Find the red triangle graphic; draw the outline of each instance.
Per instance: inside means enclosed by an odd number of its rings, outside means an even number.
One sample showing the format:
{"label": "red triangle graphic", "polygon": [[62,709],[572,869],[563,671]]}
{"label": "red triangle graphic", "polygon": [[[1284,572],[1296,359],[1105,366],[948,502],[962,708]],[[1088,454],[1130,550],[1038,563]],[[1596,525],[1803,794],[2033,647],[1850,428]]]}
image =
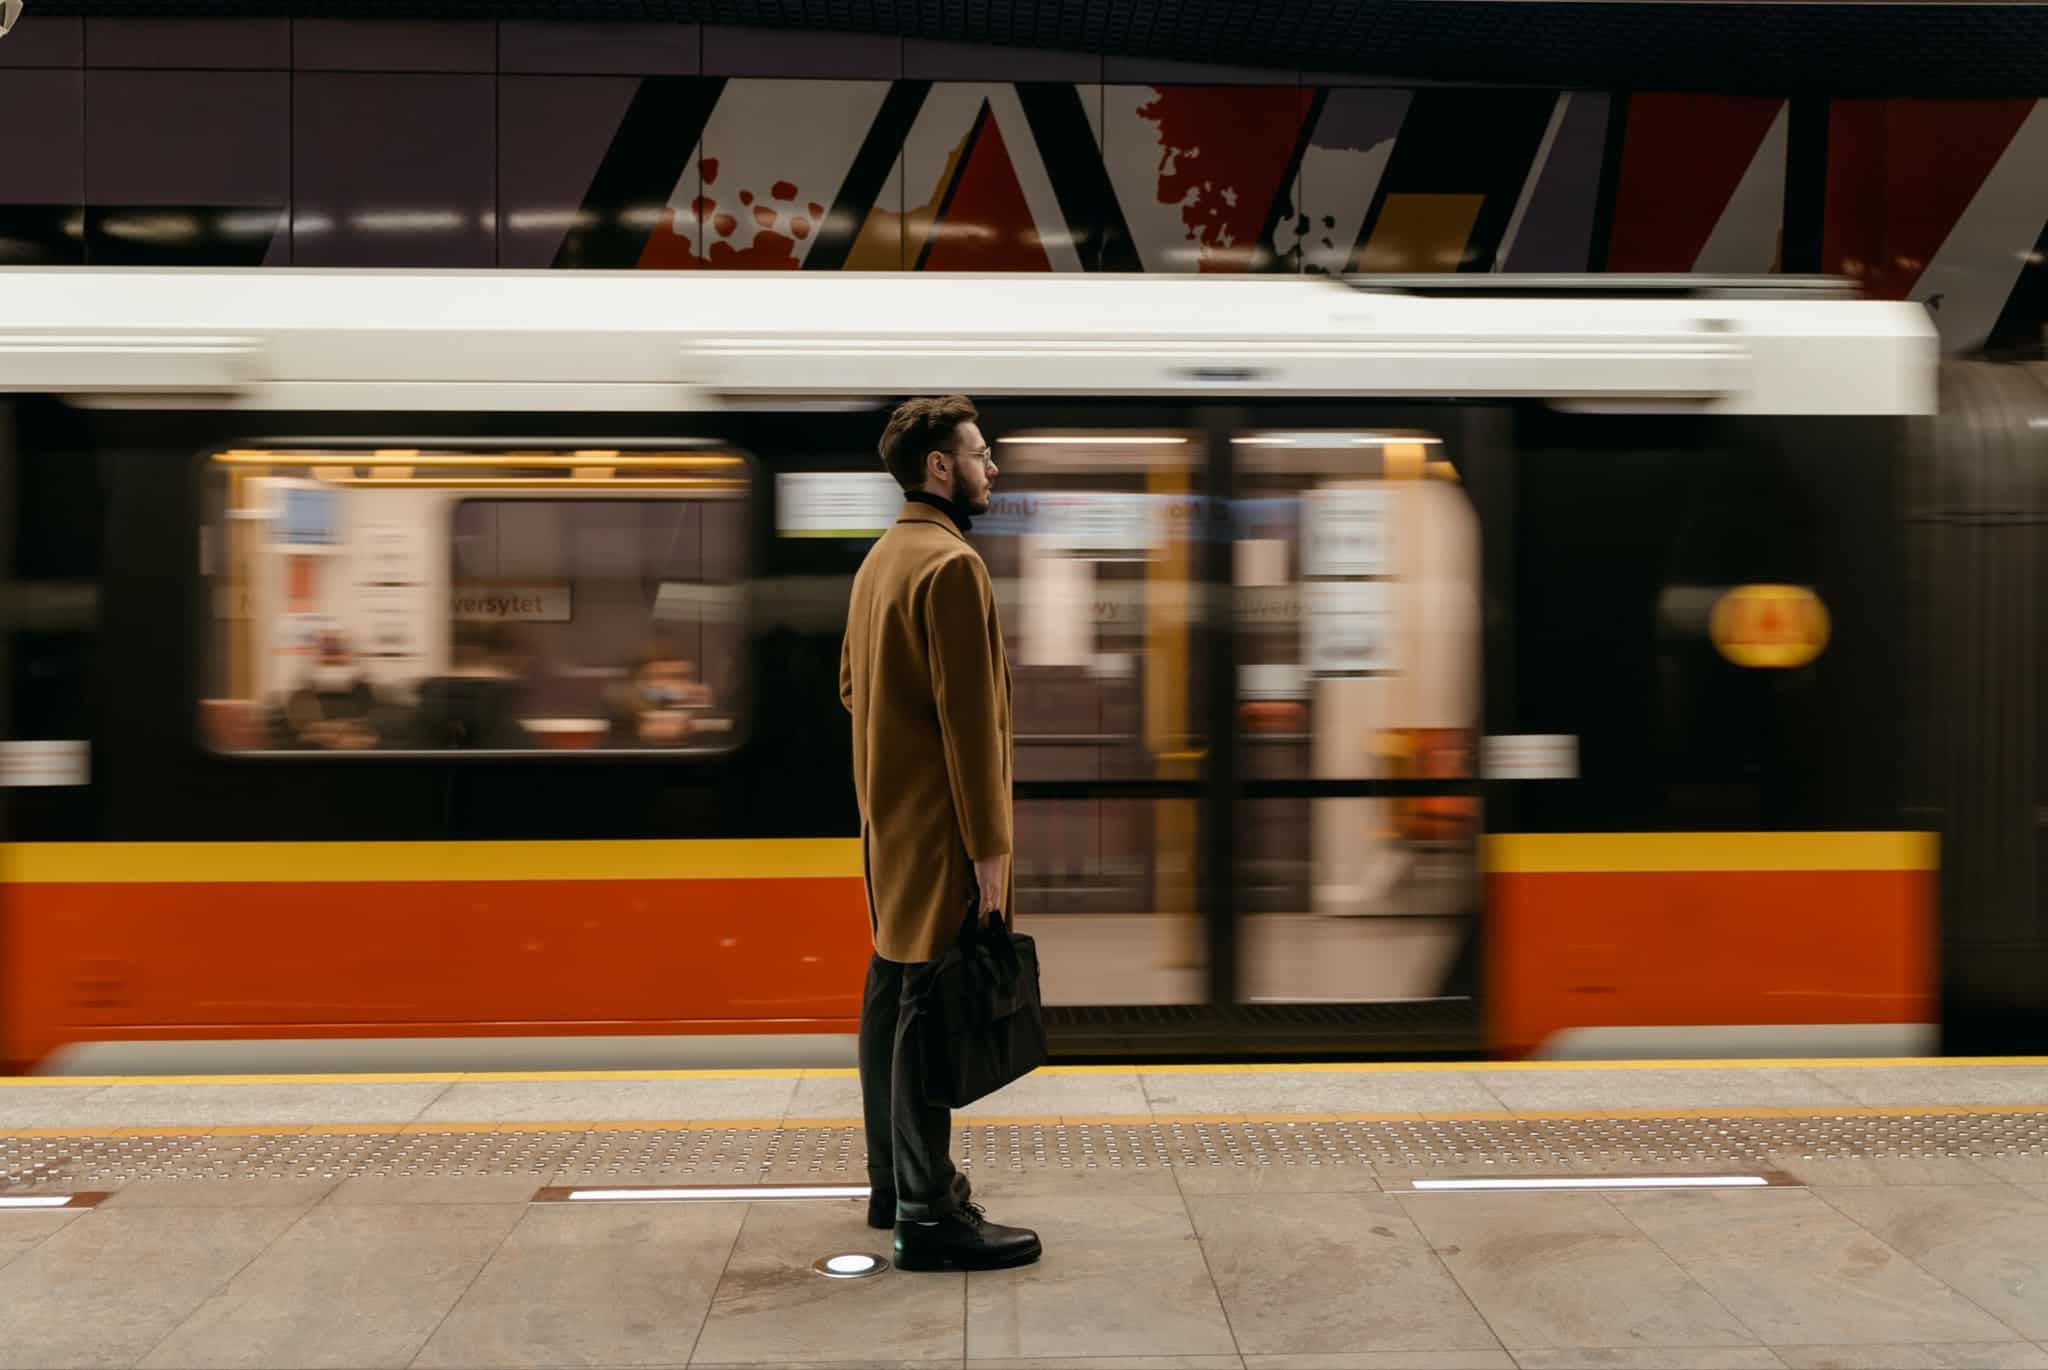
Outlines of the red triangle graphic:
{"label": "red triangle graphic", "polygon": [[1870,293],[1881,298],[1905,298],[1972,202],[2036,103],[2031,99],[2004,100],[1837,100],[1830,107],[1827,199],[1823,254],[1824,269],[1862,279]]}
{"label": "red triangle graphic", "polygon": [[1688,272],[1694,265],[1785,103],[1782,99],[1671,94],[1639,94],[1628,98],[1627,124],[1605,269],[1620,272]]}
{"label": "red triangle graphic", "polygon": [[978,131],[964,164],[958,170],[953,190],[933,228],[933,237],[923,259],[922,269],[946,271],[1050,271],[1052,266],[993,113],[984,104]]}

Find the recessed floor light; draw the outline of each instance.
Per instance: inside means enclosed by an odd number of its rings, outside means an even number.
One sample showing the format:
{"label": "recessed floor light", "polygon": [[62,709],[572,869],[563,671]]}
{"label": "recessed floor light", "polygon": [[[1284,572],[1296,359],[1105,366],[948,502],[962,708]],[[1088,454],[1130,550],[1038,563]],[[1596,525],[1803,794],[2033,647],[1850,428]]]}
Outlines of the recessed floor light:
{"label": "recessed floor light", "polygon": [[857,1279],[875,1275],[888,1268],[888,1263],[880,1257],[865,1253],[845,1253],[820,1258],[812,1267],[815,1272],[828,1278],[841,1279]]}
{"label": "recessed floor light", "polygon": [[536,1196],[535,1202],[743,1202],[851,1199],[868,1197],[869,1188],[866,1184],[849,1185],[747,1185],[579,1187],[559,1186],[544,1188]]}
{"label": "recessed floor light", "polygon": [[1769,1187],[1775,1182],[1769,1175],[1721,1175],[1518,1177],[1492,1177],[1417,1179],[1410,1181],[1410,1188],[1415,1191],[1438,1192],[1721,1188],[1726,1187]]}
{"label": "recessed floor light", "polygon": [[20,1195],[0,1195],[0,1210],[40,1210],[96,1207],[110,1195],[106,1192],[95,1191],[64,1194]]}

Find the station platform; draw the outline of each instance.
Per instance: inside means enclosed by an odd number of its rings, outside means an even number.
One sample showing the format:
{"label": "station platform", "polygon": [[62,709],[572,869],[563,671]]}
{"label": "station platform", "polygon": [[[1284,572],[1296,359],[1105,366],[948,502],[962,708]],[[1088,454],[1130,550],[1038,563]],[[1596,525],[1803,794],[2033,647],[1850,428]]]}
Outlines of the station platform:
{"label": "station platform", "polygon": [[[910,1274],[887,1269],[888,1234],[866,1228],[858,1081],[849,1069],[0,1079],[0,1366],[495,1367],[789,1365],[1354,1370],[2048,1366],[2048,1059],[1079,1067],[1046,1069],[959,1116],[954,1151],[993,1219],[1037,1227],[1047,1250],[1038,1265],[988,1274]],[[883,1258],[867,1278],[828,1278],[819,1263],[862,1253]]]}

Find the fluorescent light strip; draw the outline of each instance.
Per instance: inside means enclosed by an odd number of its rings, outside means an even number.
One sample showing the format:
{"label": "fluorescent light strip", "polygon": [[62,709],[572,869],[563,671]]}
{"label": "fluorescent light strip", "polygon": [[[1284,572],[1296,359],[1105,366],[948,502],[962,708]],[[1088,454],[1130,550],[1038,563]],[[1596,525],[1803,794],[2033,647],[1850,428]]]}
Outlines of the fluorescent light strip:
{"label": "fluorescent light strip", "polygon": [[678,1188],[648,1187],[644,1188],[576,1189],[564,1196],[571,1201],[742,1201],[866,1198],[871,1190],[867,1185],[787,1186],[755,1186],[734,1185]]}
{"label": "fluorescent light strip", "polygon": [[1412,1189],[1420,1191],[1575,1190],[1604,1189],[1703,1188],[1769,1186],[1767,1177],[1752,1175],[1693,1175],[1688,1176],[1607,1176],[1520,1178],[1418,1179],[1411,1181]]}
{"label": "fluorescent light strip", "polygon": [[47,1209],[68,1207],[72,1201],[72,1195],[48,1195],[46,1196],[0,1196],[0,1209]]}
{"label": "fluorescent light strip", "polygon": [[1441,446],[1441,439],[1425,435],[1356,435],[1339,432],[1308,431],[1294,434],[1258,434],[1235,436],[1230,441],[1235,445],[1264,446],[1302,446],[1319,449],[1343,446],[1385,447],[1390,446]]}
{"label": "fluorescent light strip", "polygon": [[998,439],[999,444],[1046,445],[1143,445],[1149,446],[1184,445],[1189,441],[1186,437],[1127,435],[1082,435],[1053,436],[1005,436]]}

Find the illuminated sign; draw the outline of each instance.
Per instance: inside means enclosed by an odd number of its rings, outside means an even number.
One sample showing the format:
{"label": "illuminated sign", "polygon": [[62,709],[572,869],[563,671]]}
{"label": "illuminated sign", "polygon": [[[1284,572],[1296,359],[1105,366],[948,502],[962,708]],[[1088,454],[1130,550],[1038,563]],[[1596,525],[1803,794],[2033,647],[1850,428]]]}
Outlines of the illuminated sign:
{"label": "illuminated sign", "polygon": [[1809,588],[1788,585],[1758,584],[1735,587],[1721,596],[1713,607],[1709,626],[1710,636],[1723,657],[1736,665],[1751,668],[1784,669],[1806,665],[1818,657],[1827,645],[1831,626],[1824,604]]}

